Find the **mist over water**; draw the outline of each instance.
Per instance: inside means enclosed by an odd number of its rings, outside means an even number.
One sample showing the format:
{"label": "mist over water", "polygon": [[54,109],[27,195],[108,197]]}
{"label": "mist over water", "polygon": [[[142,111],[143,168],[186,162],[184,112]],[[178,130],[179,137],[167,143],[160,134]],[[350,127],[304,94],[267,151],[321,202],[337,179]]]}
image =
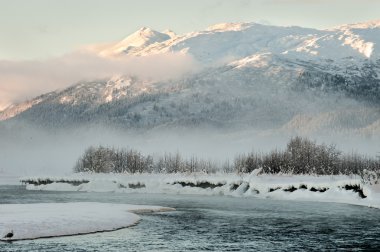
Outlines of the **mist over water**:
{"label": "mist over water", "polygon": [[[228,64],[207,69],[201,68],[192,56],[174,53],[139,58],[130,56],[108,59],[89,54],[74,53],[60,58],[38,62],[0,62],[0,83],[13,83],[14,85],[0,84],[0,100],[19,101],[44,92],[67,87],[80,80],[94,80],[120,74],[152,80],[152,87],[159,86],[152,95],[158,95],[150,100],[137,100],[132,105],[128,103],[131,96],[104,102],[103,88],[108,82],[100,83],[100,92],[91,92],[92,87],[88,85],[82,90],[80,85],[72,88],[73,92],[56,93],[54,99],[45,101],[19,115],[21,121],[0,122],[0,174],[29,175],[59,175],[71,173],[76,161],[88,147],[101,145],[118,148],[133,148],[145,154],[161,155],[166,152],[173,153],[179,152],[185,158],[192,156],[219,162],[232,161],[236,155],[252,151],[267,152],[276,149],[284,149],[291,136],[301,135],[325,144],[336,144],[337,149],[347,153],[354,152],[371,156],[380,155],[380,112],[378,104],[366,102],[366,96],[353,98],[350,93],[338,91],[342,82],[324,81],[332,78],[329,74],[317,71],[298,79],[301,72],[308,69],[291,66],[275,57],[264,57],[259,62],[264,66],[238,67]],[[110,125],[99,126],[98,122],[107,121],[135,129],[119,130]],[[145,120],[134,122],[130,115],[137,115]],[[76,107],[82,101],[85,106],[84,112]],[[331,85],[332,92],[324,91],[325,85]],[[68,97],[73,99],[72,104],[62,102]],[[140,82],[136,82],[136,90],[143,89]],[[68,119],[62,116],[62,111],[66,112]],[[142,97],[151,93],[138,93]],[[67,124],[70,128],[66,128],[60,123]],[[154,129],[145,129],[146,124]],[[103,105],[107,110],[98,109]],[[83,123],[82,112],[86,116]],[[83,126],[86,121],[90,126]],[[77,88],[82,92],[76,93]]]}
{"label": "mist over water", "polygon": [[[291,136],[290,134],[271,134],[267,132],[254,130],[227,130],[206,128],[202,129],[195,129],[177,128],[162,130],[140,131],[136,130],[130,131],[111,129],[111,127],[88,127],[66,130],[46,131],[25,126],[21,129],[13,128],[6,131],[2,130],[0,145],[0,174],[17,176],[40,175],[63,175],[72,173],[76,161],[84,152],[87,147],[99,145],[118,148],[134,149],[146,154],[152,154],[154,158],[167,153],[180,153],[185,159],[194,156],[221,164],[229,159],[231,164],[237,155],[253,151],[258,152],[268,152],[275,149],[284,149]],[[380,146],[377,138],[310,136],[310,139],[315,140],[319,143],[336,144],[337,148],[347,153],[354,152],[371,156],[379,155]]]}

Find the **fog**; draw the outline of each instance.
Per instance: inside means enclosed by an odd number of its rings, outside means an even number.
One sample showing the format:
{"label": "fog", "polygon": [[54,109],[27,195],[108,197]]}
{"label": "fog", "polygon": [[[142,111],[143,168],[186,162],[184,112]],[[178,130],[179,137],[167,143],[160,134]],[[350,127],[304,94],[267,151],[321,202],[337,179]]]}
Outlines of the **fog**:
{"label": "fog", "polygon": [[[202,127],[195,129],[177,127],[164,129],[166,121],[158,129],[147,131],[124,131],[105,126],[94,125],[73,129],[57,129],[56,131],[33,128],[28,124],[0,123],[0,176],[11,175],[19,176],[40,175],[63,175],[71,173],[75,162],[89,146],[103,145],[119,148],[133,148],[145,154],[161,155],[167,152],[174,153],[179,152],[185,157],[195,156],[221,163],[229,159],[232,163],[236,155],[252,151],[265,152],[278,148],[282,150],[293,135],[289,132],[301,125],[305,135],[319,143],[336,144],[337,148],[347,153],[356,152],[372,156],[380,155],[380,137],[366,137],[359,134],[340,134],[334,133],[320,135],[317,130],[324,131],[342,124],[359,128],[377,122],[379,112],[378,108],[367,107],[351,99],[344,99],[339,96],[322,95],[322,98],[314,97],[314,93],[301,98],[299,92],[291,95],[279,92],[276,85],[272,86],[257,74],[248,75],[249,80],[256,77],[254,92],[246,86],[240,91],[229,84],[234,82],[234,74],[230,78],[228,74],[215,76],[219,84],[217,92],[213,84],[205,81],[202,91],[211,102],[214,98],[216,105],[231,98],[246,96],[251,99],[254,94],[264,103],[249,105],[242,103],[241,107],[247,106],[245,115],[239,114],[240,124],[237,128],[221,129]],[[57,89],[62,89],[79,81],[107,78],[113,75],[132,75],[145,79],[163,80],[180,77],[185,74],[200,70],[200,65],[188,55],[176,54],[164,54],[153,56],[135,58],[129,56],[105,59],[89,53],[77,52],[52,60],[21,62],[0,61],[0,109],[10,103],[21,101]],[[285,111],[295,118],[289,126],[289,130],[253,130],[254,127],[266,120],[271,123],[283,116]],[[195,104],[193,111],[201,111],[203,104],[195,99],[191,92],[183,92],[191,98],[188,102],[190,109]],[[158,105],[169,106],[182,103],[185,96],[173,96]],[[222,106],[220,121],[224,122],[226,114]],[[297,119],[297,113],[306,115]],[[208,92],[214,96],[207,97]],[[231,94],[235,90],[236,94]]]}
{"label": "fog", "polygon": [[0,111],[11,104],[21,102],[35,97],[41,94],[67,87],[81,81],[110,78],[115,75],[130,75],[145,79],[163,80],[167,79],[176,78],[190,72],[196,71],[199,67],[198,63],[190,56],[178,53],[163,54],[143,57],[122,56],[113,58],[104,58],[89,52],[82,51],[78,51],[61,57],[40,61],[0,61]]}
{"label": "fog", "polygon": [[[76,160],[81,156],[87,147],[100,145],[119,148],[132,148],[146,154],[152,154],[156,157],[165,153],[174,153],[178,152],[185,157],[196,156],[203,159],[215,161],[220,164],[230,159],[231,165],[236,155],[252,151],[265,152],[276,149],[284,149],[291,136],[287,134],[268,134],[268,132],[248,130],[243,131],[206,129],[198,130],[181,129],[155,130],[144,133],[133,131],[120,131],[100,126],[89,128],[83,128],[67,131],[48,132],[26,127],[21,130],[13,128],[8,129],[1,134],[0,151],[0,176],[26,176],[67,175],[72,173]],[[378,155],[380,150],[379,138],[343,137],[326,137],[310,136],[319,143],[336,144],[337,148],[347,153],[356,152],[372,156]]]}

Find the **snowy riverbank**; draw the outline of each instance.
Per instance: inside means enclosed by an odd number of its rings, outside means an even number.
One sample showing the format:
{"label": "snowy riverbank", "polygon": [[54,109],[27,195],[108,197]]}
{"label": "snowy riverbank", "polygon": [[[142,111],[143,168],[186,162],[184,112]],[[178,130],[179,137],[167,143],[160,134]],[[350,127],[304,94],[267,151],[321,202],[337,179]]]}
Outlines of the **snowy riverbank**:
{"label": "snowy riverbank", "polygon": [[28,190],[76,191],[95,192],[145,193],[189,194],[210,195],[222,195],[242,197],[255,197],[288,200],[312,201],[325,202],[332,202],[352,204],[380,208],[380,185],[366,185],[359,176],[301,176],[279,175],[257,175],[254,173],[248,175],[226,174],[138,174],[92,174],[82,173],[64,177],[34,177],[22,178],[21,182],[25,184]]}
{"label": "snowy riverbank", "polygon": [[156,206],[117,204],[96,203],[88,202],[78,203],[50,203],[28,204],[0,204],[0,241],[6,241],[42,238],[92,233],[104,231],[110,231],[134,225],[141,219],[136,213],[147,212],[151,212],[170,211],[175,209]]}

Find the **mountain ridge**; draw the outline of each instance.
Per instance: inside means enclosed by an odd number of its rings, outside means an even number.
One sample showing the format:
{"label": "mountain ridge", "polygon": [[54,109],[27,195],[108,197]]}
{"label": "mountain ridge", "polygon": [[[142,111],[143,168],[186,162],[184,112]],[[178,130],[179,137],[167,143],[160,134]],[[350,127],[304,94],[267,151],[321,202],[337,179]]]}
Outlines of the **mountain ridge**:
{"label": "mountain ridge", "polygon": [[[360,35],[355,33],[353,29],[367,27],[378,30],[374,36],[378,40],[379,30],[378,21],[371,21],[366,23],[361,23],[353,25],[344,25],[331,29],[320,30],[316,29],[293,26],[272,26],[255,23],[222,23],[211,26],[202,31],[186,33],[164,41],[127,53],[129,55],[143,56],[154,53],[173,52],[187,52],[187,48],[193,51],[195,46],[204,46],[206,42],[214,46],[218,46],[223,39],[229,42],[233,41],[232,36],[236,40],[240,40],[239,45],[247,44],[239,49],[244,50],[240,56],[247,56],[257,52],[253,48],[248,46],[247,43],[251,43],[255,46],[259,45],[263,48],[263,44],[255,44],[261,39],[267,37],[272,40],[276,41],[270,45],[275,52],[280,54],[292,52],[300,58],[302,52],[315,56],[321,53],[317,49],[325,46],[324,43],[330,43],[329,46],[334,46],[334,50],[327,51],[332,54],[337,49],[341,55],[347,56],[362,56],[370,58],[374,50],[377,58],[378,54],[378,43],[368,44],[365,43],[372,43],[362,39]],[[199,52],[190,51],[196,58],[202,61],[202,57]],[[210,36],[217,35],[216,42],[212,37],[207,40]],[[240,33],[252,32],[248,36]],[[275,44],[281,45],[276,49]],[[269,43],[268,39],[263,42]]]}
{"label": "mountain ridge", "polygon": [[15,105],[0,113],[0,122],[23,120],[49,127],[57,127],[78,123],[98,123],[115,124],[127,128],[159,128],[165,125],[176,125],[196,127],[208,124],[218,127],[234,127],[240,125],[247,127],[262,129],[267,128],[302,132],[339,131],[343,121],[351,120],[347,114],[356,117],[363,111],[373,111],[374,116],[362,123],[359,118],[349,122],[347,130],[358,132],[367,131],[378,132],[378,111],[380,103],[380,31],[379,20],[351,25],[344,25],[328,30],[321,30],[298,27],[283,27],[271,26],[254,23],[223,23],[211,26],[203,31],[177,35],[171,32],[161,33],[145,27],[132,34],[123,40],[97,52],[101,57],[142,57],[160,54],[180,53],[194,57],[204,68],[198,72],[173,80],[151,80],[130,76],[111,76],[107,79],[82,82],[65,89],[40,96],[27,102]]}

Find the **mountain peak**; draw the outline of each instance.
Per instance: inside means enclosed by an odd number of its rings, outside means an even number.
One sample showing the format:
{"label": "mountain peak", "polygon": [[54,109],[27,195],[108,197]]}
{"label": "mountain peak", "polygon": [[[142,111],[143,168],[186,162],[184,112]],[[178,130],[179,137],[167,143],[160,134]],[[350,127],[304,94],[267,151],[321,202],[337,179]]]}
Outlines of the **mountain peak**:
{"label": "mountain peak", "polygon": [[144,26],[140,28],[139,31],[152,31],[154,30],[148,27]]}
{"label": "mountain peak", "polygon": [[171,36],[165,33],[162,33],[147,27],[143,27],[138,30],[127,37],[121,41],[113,45],[109,48],[98,53],[103,56],[113,56],[138,48],[156,43],[159,43],[171,39]]}
{"label": "mountain peak", "polygon": [[127,46],[139,47],[144,45],[148,45],[157,42],[161,42],[170,39],[170,36],[147,27],[142,27],[137,31],[130,35],[122,41],[120,42],[122,43],[126,43],[129,45]]}
{"label": "mountain peak", "polygon": [[138,33],[136,34],[145,35],[149,35],[149,36],[159,33],[159,32],[151,28],[143,26],[144,27],[142,27],[134,33],[132,34]]}
{"label": "mountain peak", "polygon": [[259,24],[251,22],[227,23],[221,23],[213,25],[202,31],[189,33],[179,36],[170,31],[159,32],[147,27],[143,27],[121,41],[110,46],[99,54],[106,56],[128,55],[141,56],[171,52],[178,52],[191,55],[195,59],[205,64],[224,62],[224,59],[235,59],[247,57],[253,54],[271,52],[275,54],[286,54],[290,57],[301,58],[305,60],[313,58],[324,59],[328,58],[338,60],[349,57],[353,57],[357,59],[379,58],[379,50],[380,24],[380,20],[375,20],[363,23],[343,25],[329,30],[322,30],[298,27],[285,27]]}

